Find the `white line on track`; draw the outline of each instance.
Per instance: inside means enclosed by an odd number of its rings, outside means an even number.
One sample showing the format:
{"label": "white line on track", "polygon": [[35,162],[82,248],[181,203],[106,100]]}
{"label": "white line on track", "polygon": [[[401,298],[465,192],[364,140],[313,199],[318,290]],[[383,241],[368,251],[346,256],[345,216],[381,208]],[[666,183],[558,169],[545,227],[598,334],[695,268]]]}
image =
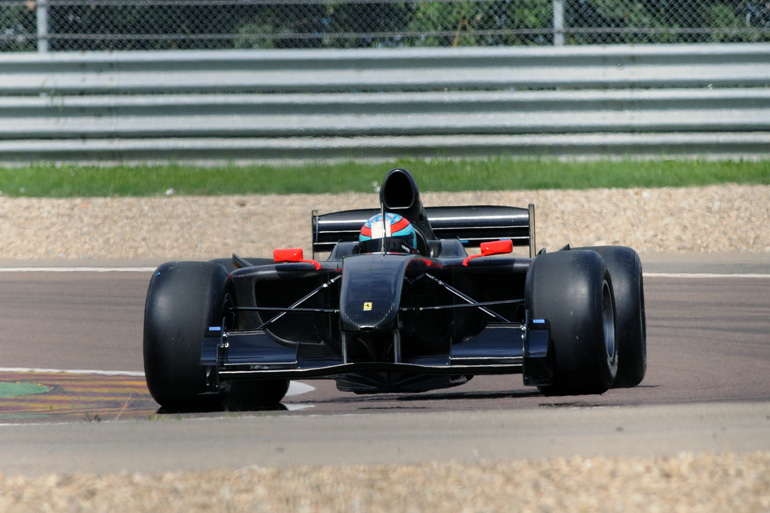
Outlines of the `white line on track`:
{"label": "white line on track", "polygon": [[[31,273],[35,272],[46,273],[100,273],[115,272],[138,273],[152,273],[157,269],[153,267],[0,267],[0,273]],[[675,278],[698,279],[732,278],[735,279],[770,279],[770,274],[748,273],[673,273],[645,272],[643,276],[654,278]]]}
{"label": "white line on track", "polygon": [[144,372],[132,371],[111,371],[95,370],[73,369],[69,370],[61,369],[39,368],[25,368],[21,367],[15,368],[4,368],[0,367],[0,373],[41,373],[64,374],[76,374],[81,375],[90,374],[110,376],[122,376],[143,377],[145,376]]}
{"label": "white line on track", "polygon": [[645,272],[643,277],[662,278],[674,278],[697,279],[733,278],[734,279],[766,279],[770,278],[770,274],[749,274],[713,273],[649,273]]}
{"label": "white line on track", "polygon": [[153,267],[7,267],[0,268],[0,272],[9,273],[41,272],[42,273],[91,273],[122,272],[151,273],[157,269]]}

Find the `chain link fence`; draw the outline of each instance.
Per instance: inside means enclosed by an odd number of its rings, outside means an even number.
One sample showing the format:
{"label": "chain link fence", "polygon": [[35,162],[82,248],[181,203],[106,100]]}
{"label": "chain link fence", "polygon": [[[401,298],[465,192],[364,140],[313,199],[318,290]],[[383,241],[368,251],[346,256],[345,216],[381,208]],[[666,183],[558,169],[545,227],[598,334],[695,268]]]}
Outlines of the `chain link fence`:
{"label": "chain link fence", "polygon": [[770,0],[391,0],[375,2],[360,0],[0,0],[0,52],[210,49],[330,48],[367,48],[433,46],[486,46],[764,42],[770,41]]}

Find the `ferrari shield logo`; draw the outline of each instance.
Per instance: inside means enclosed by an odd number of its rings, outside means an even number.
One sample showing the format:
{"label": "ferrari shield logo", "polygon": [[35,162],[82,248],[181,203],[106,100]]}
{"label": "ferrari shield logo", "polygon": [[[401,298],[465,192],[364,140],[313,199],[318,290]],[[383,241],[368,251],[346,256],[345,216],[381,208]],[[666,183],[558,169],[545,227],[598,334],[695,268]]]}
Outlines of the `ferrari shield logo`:
{"label": "ferrari shield logo", "polygon": [[372,302],[364,302],[363,307],[363,311],[371,311],[372,309]]}

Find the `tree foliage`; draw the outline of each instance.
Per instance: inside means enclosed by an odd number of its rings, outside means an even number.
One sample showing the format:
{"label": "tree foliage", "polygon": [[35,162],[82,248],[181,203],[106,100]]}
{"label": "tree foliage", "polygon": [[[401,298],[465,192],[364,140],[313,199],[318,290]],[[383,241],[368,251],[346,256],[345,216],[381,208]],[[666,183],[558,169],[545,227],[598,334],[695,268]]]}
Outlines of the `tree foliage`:
{"label": "tree foliage", "polygon": [[[408,1],[312,0],[192,0],[184,2],[169,0],[142,1],[134,0],[48,0],[50,45],[52,51],[263,48],[344,48],[359,47],[553,45],[553,3],[549,0],[412,0]],[[564,0],[564,31],[566,44],[698,43],[705,42],[753,42],[770,40],[770,4],[762,0]],[[36,46],[35,1],[0,0],[0,51],[33,51]]]}

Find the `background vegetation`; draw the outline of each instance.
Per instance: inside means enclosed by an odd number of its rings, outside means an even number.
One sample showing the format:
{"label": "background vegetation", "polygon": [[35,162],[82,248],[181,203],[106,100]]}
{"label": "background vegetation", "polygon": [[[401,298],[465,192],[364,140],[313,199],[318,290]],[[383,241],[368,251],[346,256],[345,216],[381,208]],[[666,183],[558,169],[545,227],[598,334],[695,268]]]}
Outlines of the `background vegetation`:
{"label": "background vegetation", "polygon": [[[553,0],[249,0],[153,0],[48,0],[50,51],[280,48],[340,48],[363,47],[553,45]],[[564,44],[605,44],[747,42],[770,41],[770,3],[764,0],[564,0]],[[34,1],[0,0],[0,51],[34,51],[36,47],[36,5]]]}

